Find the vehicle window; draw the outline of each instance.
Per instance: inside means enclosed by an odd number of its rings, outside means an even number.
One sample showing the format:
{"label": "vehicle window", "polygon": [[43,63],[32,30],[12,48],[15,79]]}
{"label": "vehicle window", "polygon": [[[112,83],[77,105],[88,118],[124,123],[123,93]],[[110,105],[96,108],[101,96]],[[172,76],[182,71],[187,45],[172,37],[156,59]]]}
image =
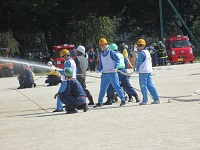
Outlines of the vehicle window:
{"label": "vehicle window", "polygon": [[180,40],[182,41],[176,41],[172,42],[172,48],[177,48],[186,47],[190,46],[189,41],[185,40]]}

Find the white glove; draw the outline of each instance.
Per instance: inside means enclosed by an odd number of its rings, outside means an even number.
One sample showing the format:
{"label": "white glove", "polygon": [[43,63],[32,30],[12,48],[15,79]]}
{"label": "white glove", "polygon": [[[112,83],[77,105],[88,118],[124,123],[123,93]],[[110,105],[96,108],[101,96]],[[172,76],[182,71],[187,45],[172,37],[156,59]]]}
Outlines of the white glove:
{"label": "white glove", "polygon": [[111,72],[117,72],[117,70],[116,69],[112,69]]}

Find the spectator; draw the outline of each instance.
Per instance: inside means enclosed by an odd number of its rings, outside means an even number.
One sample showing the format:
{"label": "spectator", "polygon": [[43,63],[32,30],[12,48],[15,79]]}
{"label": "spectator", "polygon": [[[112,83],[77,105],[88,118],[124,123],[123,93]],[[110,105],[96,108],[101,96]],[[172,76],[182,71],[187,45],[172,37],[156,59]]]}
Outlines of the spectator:
{"label": "spectator", "polygon": [[96,61],[97,57],[94,51],[94,50],[93,46],[89,51],[88,56],[89,68],[91,72],[94,71],[95,71],[96,65]]}

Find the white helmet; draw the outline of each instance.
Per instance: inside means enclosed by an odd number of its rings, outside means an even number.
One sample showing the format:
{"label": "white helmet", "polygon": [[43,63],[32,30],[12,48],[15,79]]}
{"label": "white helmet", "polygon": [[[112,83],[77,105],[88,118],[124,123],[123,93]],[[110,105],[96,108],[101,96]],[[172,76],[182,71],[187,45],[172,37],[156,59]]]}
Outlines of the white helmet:
{"label": "white helmet", "polygon": [[26,68],[30,68],[30,65],[28,64],[23,64],[23,67]]}
{"label": "white helmet", "polygon": [[123,47],[128,49],[128,45],[123,45],[125,46]]}
{"label": "white helmet", "polygon": [[50,61],[46,64],[49,66],[53,65],[52,64],[52,62]]}
{"label": "white helmet", "polygon": [[84,55],[85,53],[85,47],[80,45],[79,45],[76,50],[82,52]]}

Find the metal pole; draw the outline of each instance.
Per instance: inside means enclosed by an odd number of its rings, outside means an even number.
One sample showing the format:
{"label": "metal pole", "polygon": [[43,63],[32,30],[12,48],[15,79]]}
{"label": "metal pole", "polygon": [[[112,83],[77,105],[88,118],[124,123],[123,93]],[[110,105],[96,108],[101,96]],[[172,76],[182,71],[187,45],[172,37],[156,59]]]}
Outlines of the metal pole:
{"label": "metal pole", "polygon": [[162,6],[162,0],[159,0],[159,4],[160,18],[160,40],[161,42],[164,36],[163,35],[163,19]]}
{"label": "metal pole", "polygon": [[176,9],[171,1],[172,0],[168,0],[169,3],[178,17],[179,18],[181,22],[184,26],[194,41],[197,45],[199,47],[200,46],[198,42],[191,31],[189,29],[184,21]]}

